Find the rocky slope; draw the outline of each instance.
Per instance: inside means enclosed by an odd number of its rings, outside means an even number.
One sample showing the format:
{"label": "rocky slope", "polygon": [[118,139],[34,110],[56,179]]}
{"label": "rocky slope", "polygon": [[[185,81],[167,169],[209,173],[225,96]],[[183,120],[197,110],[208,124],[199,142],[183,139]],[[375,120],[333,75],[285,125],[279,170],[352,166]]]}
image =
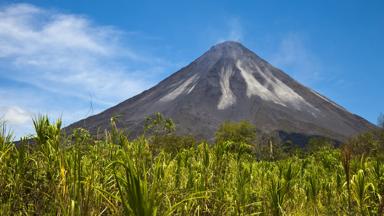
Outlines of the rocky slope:
{"label": "rocky slope", "polygon": [[276,68],[239,43],[235,42],[225,42],[214,46],[200,57],[187,66],[165,79],[155,86],[148,90],[98,114],[82,120],[69,126],[69,128],[82,127],[89,129],[93,133],[108,127],[111,116],[119,116],[119,126],[127,128],[135,136],[141,132],[145,117],[155,112],[159,112],[173,119],[177,126],[177,132],[181,134],[191,134],[201,138],[212,139],[214,132],[222,122],[228,120],[232,121],[247,120],[254,124],[261,130],[265,132],[278,132],[284,139],[293,136],[323,136],[342,141],[348,137],[376,127],[359,116],[352,114],[339,105],[320,94],[302,85],[280,70]]}

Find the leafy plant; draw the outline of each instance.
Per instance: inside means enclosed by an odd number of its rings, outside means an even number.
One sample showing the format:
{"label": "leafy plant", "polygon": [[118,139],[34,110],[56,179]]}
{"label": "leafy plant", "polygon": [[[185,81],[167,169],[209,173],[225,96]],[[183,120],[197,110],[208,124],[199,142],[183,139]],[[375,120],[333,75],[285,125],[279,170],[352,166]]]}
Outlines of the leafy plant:
{"label": "leafy plant", "polygon": [[[295,151],[280,157],[278,144],[270,138],[263,144],[255,139],[254,128],[244,123],[228,124],[217,133],[217,139],[215,143],[202,142],[168,133],[172,131],[164,128],[164,124],[170,129],[172,124],[163,117],[156,115],[150,119],[155,126],[149,126],[147,136],[129,140],[124,130],[119,128],[115,118],[111,119],[111,130],[105,132],[104,139],[96,139],[87,130],[79,128],[66,135],[61,128],[61,121],[52,122],[45,116],[40,116],[34,119],[36,135],[31,138],[24,138],[15,145],[12,134],[2,124],[0,132],[0,215],[248,215],[380,215],[384,210],[384,166],[379,152],[382,135],[378,132],[364,137],[376,144],[377,153],[359,154],[358,149],[353,142],[340,149],[325,145],[319,148],[312,146],[310,153]],[[266,154],[263,158],[254,152]]]}

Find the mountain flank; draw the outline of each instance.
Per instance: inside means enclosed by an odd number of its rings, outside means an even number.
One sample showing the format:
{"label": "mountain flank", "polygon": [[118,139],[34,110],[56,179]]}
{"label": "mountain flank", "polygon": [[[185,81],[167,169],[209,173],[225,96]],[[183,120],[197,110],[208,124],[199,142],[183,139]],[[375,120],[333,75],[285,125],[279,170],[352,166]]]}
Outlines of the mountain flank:
{"label": "mountain flank", "polygon": [[212,140],[215,132],[219,125],[225,121],[235,121],[248,120],[264,133],[278,133],[282,139],[301,139],[314,136],[327,137],[339,141],[343,141],[349,137],[376,127],[364,119],[349,112],[344,108],[321,94],[299,83],[282,71],[267,62],[238,42],[227,41],[213,46],[201,56],[185,67],[176,72],[153,87],[125,101],[98,114],[79,121],[70,125],[67,129],[82,127],[88,129],[94,135],[100,130],[109,128],[111,117],[118,116],[118,126],[129,130],[132,136],[137,136],[142,132],[145,118],[157,111],[174,120],[178,134],[190,134],[198,138]]}

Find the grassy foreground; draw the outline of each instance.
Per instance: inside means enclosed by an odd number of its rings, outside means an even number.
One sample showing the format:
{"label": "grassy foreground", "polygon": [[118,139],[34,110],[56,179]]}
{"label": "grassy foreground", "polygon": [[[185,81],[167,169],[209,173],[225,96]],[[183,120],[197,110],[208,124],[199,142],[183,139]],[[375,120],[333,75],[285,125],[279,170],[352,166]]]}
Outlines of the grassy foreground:
{"label": "grassy foreground", "polygon": [[12,141],[12,136],[7,133],[4,128],[0,134],[0,215],[380,215],[383,210],[384,174],[384,164],[379,157],[367,155],[354,155],[352,150],[347,148],[339,149],[325,147],[304,155],[293,154],[278,160],[260,160],[252,153],[252,146],[242,142],[238,143],[231,140],[221,140],[214,145],[203,142],[190,146],[171,150],[152,145],[155,139],[142,137],[135,140],[130,140],[114,126],[110,132],[106,132],[103,139],[95,140],[84,129],[78,129],[68,136],[62,134],[60,121],[51,124],[45,116],[35,120],[36,136],[32,145],[28,145],[26,139],[16,146]]}

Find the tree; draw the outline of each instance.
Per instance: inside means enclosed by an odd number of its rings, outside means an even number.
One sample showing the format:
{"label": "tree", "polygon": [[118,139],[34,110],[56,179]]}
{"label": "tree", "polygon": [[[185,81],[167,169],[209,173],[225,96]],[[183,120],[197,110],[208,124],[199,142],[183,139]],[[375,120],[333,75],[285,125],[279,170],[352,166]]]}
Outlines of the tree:
{"label": "tree", "polygon": [[144,135],[160,136],[172,134],[175,130],[175,125],[171,118],[165,118],[161,113],[157,112],[152,115],[146,118],[144,126]]}
{"label": "tree", "polygon": [[162,149],[166,152],[171,153],[173,156],[177,154],[180,150],[189,148],[195,146],[197,142],[193,136],[189,135],[181,135],[169,134],[167,135],[157,136],[153,136],[150,140],[150,146],[152,151],[156,156]]}
{"label": "tree", "polygon": [[177,135],[174,133],[176,129],[175,125],[171,118],[164,117],[161,113],[157,112],[152,115],[147,117],[145,121],[144,128],[144,135],[148,138],[152,152],[157,155],[161,150],[163,150],[174,155],[182,149],[191,147],[196,144],[196,139],[192,136],[187,136]]}
{"label": "tree", "polygon": [[225,141],[231,141],[235,143],[240,143],[251,144],[255,141],[256,137],[256,127],[247,121],[241,121],[239,122],[225,122],[221,125],[219,127],[215,134],[215,139],[216,143],[221,143]]}
{"label": "tree", "polygon": [[327,149],[331,149],[333,145],[332,146],[332,142],[330,139],[322,137],[312,137],[314,138],[310,138],[307,145],[305,146],[308,153],[312,153],[317,151]]}

